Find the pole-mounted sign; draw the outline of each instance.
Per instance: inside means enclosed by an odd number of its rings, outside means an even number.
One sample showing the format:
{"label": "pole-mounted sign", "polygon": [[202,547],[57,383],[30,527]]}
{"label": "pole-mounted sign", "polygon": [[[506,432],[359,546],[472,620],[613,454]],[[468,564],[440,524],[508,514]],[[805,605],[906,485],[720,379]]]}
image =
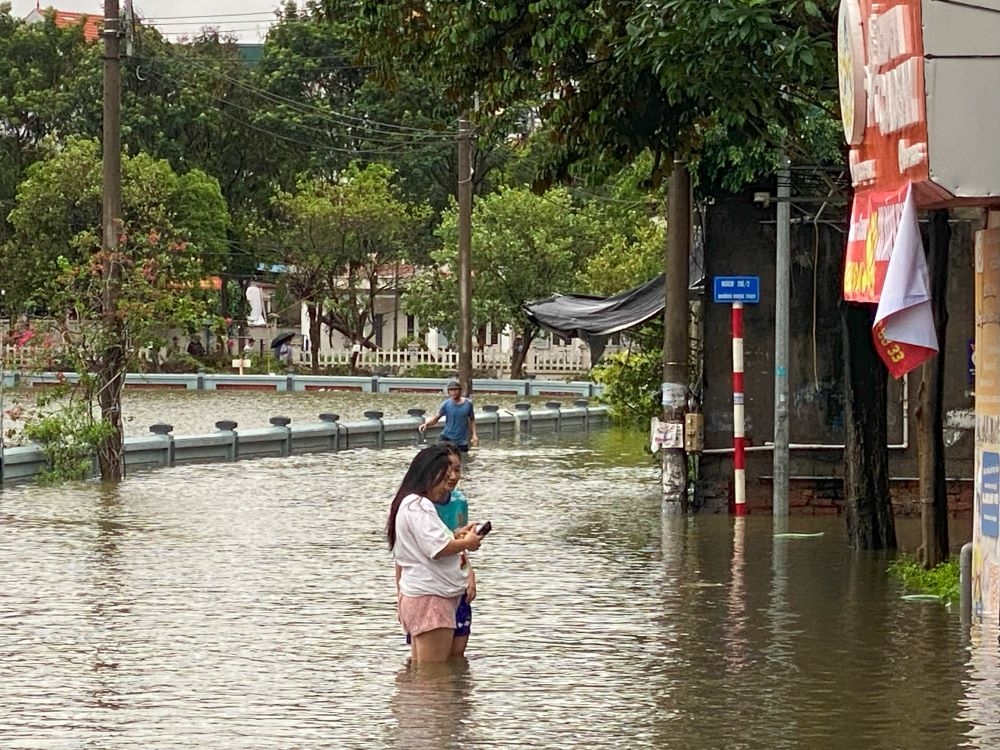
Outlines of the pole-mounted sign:
{"label": "pole-mounted sign", "polygon": [[743,303],[755,304],[760,302],[759,276],[729,276],[727,277],[715,277],[713,281],[713,300],[717,303],[728,303],[732,305],[733,392],[734,438],[734,515],[739,516],[746,515],[745,474],[745,436],[743,358]]}

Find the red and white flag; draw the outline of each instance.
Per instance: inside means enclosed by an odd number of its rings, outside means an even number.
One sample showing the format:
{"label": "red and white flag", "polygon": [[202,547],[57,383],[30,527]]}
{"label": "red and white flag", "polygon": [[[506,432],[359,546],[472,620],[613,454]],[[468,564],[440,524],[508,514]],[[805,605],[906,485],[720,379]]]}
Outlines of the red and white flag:
{"label": "red and white flag", "polygon": [[931,304],[929,276],[911,186],[907,191],[891,252],[873,326],[873,337],[876,348],[893,377],[899,378],[939,352]]}

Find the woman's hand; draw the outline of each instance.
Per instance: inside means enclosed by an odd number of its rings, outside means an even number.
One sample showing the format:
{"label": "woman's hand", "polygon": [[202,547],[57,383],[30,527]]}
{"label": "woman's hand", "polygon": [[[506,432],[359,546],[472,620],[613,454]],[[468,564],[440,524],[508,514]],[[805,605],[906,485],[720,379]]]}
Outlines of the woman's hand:
{"label": "woman's hand", "polygon": [[481,545],[481,537],[475,534],[476,523],[471,523],[460,528],[455,534],[456,539],[460,540],[465,548],[470,551],[475,551],[479,549]]}

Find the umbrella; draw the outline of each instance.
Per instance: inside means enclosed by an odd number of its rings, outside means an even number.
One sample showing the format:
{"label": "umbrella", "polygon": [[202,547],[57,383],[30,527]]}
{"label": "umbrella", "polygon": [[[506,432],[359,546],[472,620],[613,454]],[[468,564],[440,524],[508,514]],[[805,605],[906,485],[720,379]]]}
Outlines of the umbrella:
{"label": "umbrella", "polygon": [[283,344],[291,341],[297,333],[293,332],[287,332],[277,335],[271,342],[270,347],[275,350]]}

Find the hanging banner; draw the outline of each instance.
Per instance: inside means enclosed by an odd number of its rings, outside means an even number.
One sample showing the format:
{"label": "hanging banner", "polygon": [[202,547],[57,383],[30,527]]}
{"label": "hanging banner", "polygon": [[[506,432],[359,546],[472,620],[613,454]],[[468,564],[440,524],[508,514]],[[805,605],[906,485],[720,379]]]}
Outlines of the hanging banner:
{"label": "hanging banner", "polygon": [[899,378],[936,354],[938,346],[931,302],[929,276],[917,218],[916,207],[912,188],[906,188],[900,212],[896,213],[895,204],[890,212],[882,208],[883,213],[893,216],[892,241],[881,286],[873,330],[873,336],[876,348],[892,376]]}
{"label": "hanging banner", "polygon": [[846,301],[878,303],[880,298],[903,210],[904,201],[911,190],[908,184],[899,188],[887,191],[859,191],[855,194],[847,243],[845,259],[843,296]]}

